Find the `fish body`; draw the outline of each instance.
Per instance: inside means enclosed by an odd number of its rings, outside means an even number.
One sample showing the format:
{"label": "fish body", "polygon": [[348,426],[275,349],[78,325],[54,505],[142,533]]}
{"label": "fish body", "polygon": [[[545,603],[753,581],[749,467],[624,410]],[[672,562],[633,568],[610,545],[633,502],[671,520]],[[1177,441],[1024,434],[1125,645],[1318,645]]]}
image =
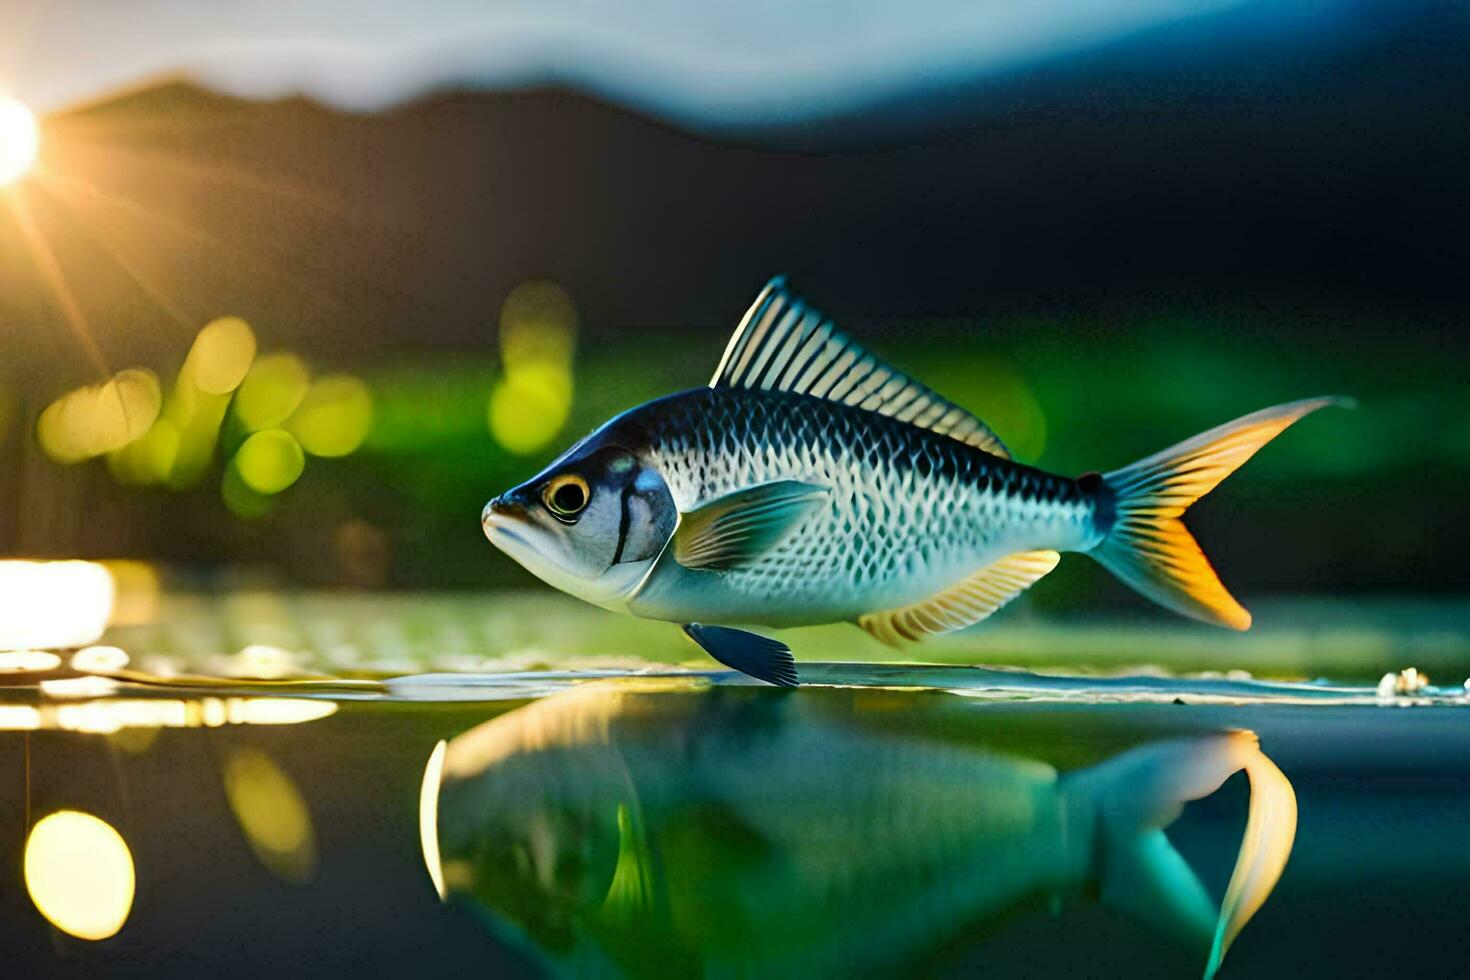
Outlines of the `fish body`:
{"label": "fish body", "polygon": [[[473,900],[522,931],[552,964],[579,975],[604,956],[619,974],[702,976],[819,976],[886,971],[921,962],[948,943],[1019,911],[1098,896],[1204,958],[1216,941],[1223,948],[1270,892],[1286,861],[1295,827],[1295,796],[1248,732],[1211,733],[1094,752],[1092,762],[1063,773],[1043,756],[885,726],[884,693],[836,690],[814,698],[773,698],[754,691],[632,682],[589,685],[501,715],[452,740],[445,755],[434,832],[451,894]],[[1250,775],[1253,836],[1242,846],[1224,906],[1211,898],[1162,832],[1188,800],[1202,798],[1241,768]]]}
{"label": "fish body", "polygon": [[1340,398],[1307,399],[1254,412],[1115,471],[1070,479],[1012,461],[1000,438],[975,416],[866,351],[774,279],[742,319],[708,387],[674,394],[634,408],[597,429],[535,477],[489,502],[481,520],[488,538],[547,583],[608,609],[684,624],[686,633],[720,662],[775,684],[795,685],[796,668],[786,645],[720,624],[794,626],[851,621],[892,646],[962,629],[988,617],[1053,569],[1062,551],[1087,553],[1140,593],[1175,612],[1234,629],[1247,629],[1251,616],[1228,592],[1180,518],[1186,509],[1297,419]]}
{"label": "fish body", "polygon": [[702,387],[637,407],[595,434],[588,444],[610,443],[632,447],[664,477],[675,505],[685,514],[748,487],[791,481],[826,488],[819,502],[766,551],[729,569],[690,569],[675,560],[661,561],[623,602],[632,614],[659,620],[731,622],[786,627],[858,620],[864,614],[918,601],[1009,554],[1035,549],[1084,550],[1097,541],[1096,502],[1077,482],[1005,459],[944,435],[862,409],[801,393]]}

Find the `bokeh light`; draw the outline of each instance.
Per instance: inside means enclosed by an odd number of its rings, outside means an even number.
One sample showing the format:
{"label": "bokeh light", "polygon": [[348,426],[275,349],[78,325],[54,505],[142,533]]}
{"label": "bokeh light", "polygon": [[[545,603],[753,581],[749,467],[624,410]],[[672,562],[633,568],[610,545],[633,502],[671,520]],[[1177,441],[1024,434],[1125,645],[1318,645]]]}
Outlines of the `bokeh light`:
{"label": "bokeh light", "polygon": [[0,731],[30,731],[39,730],[42,726],[42,715],[39,709],[28,705],[0,705]]}
{"label": "bokeh light", "polygon": [[547,445],[564,426],[570,413],[572,380],[566,370],[554,364],[533,364],[524,366],[497,381],[492,391],[488,409],[488,426],[497,442],[511,452],[523,455],[533,454]]}
{"label": "bokeh light", "polygon": [[0,562],[0,650],[82,647],[97,642],[106,627],[114,605],[115,589],[113,579],[102,565],[81,561],[48,562],[8,560]]}
{"label": "bokeh light", "polygon": [[289,882],[304,882],[311,878],[315,870],[315,842],[310,814],[306,801],[288,775],[265,753],[251,749],[242,749],[232,754],[225,762],[223,776],[227,801],[254,853],[272,873]]}
{"label": "bokeh light", "polygon": [[70,663],[72,669],[84,672],[102,673],[120,670],[127,666],[130,659],[127,652],[115,646],[105,645],[83,647],[72,655]]}
{"label": "bokeh light", "polygon": [[263,725],[289,725],[306,723],[328,717],[336,712],[337,706],[334,702],[301,698],[238,698],[225,700],[226,719],[229,724]]}
{"label": "bokeh light", "polygon": [[118,682],[112,678],[92,675],[74,677],[52,678],[42,680],[38,686],[42,694],[51,699],[88,699],[105,697],[116,693],[118,689]]}
{"label": "bokeh light", "polygon": [[121,449],[144,434],[158,418],[162,404],[162,391],[157,377],[150,371],[135,368],[122,371],[100,385],[75,389],[48,405],[37,421],[37,438],[43,450],[54,460],[65,463],[75,463]]}
{"label": "bokeh light", "polygon": [[330,375],[313,382],[286,427],[306,452],[319,457],[342,457],[354,452],[366,438],[372,426],[373,408],[371,393],[363,381],[348,375]]}
{"label": "bokeh light", "polygon": [[[222,444],[228,449],[220,490],[226,509],[243,518],[260,518],[275,509],[271,497],[294,485],[304,470],[305,456],[340,457],[354,453],[370,435],[374,420],[374,400],[368,386],[357,377],[339,373],[312,381],[308,365],[294,352],[278,352],[258,357],[254,329],[238,316],[216,318],[199,331],[166,397],[158,378],[150,371],[128,368],[102,384],[71,390],[45,407],[36,420],[35,439],[46,455],[56,462],[73,465],[103,455],[113,479],[127,486],[160,486],[177,492],[194,488],[210,470]],[[540,305],[555,309],[555,301],[541,300]]]}
{"label": "bokeh light", "polygon": [[298,672],[295,655],[287,649],[263,643],[252,643],[243,647],[233,656],[226,672],[229,676],[257,679],[280,679],[289,677]]}
{"label": "bokeh light", "polygon": [[247,432],[280,427],[296,410],[306,395],[310,381],[309,371],[302,359],[291,353],[275,353],[258,358],[247,373],[236,394],[233,406],[236,416]]}
{"label": "bokeh light", "polygon": [[212,321],[201,330],[191,347],[165,410],[165,416],[178,432],[177,446],[165,484],[175,490],[187,489],[198,483],[210,468],[221,427],[235,391],[242,383],[252,364],[256,349],[254,333],[245,321],[233,316]]}
{"label": "bokeh light", "polygon": [[43,452],[56,462],[66,464],[78,463],[87,458],[86,443],[90,425],[88,406],[83,398],[77,397],[86,389],[81,389],[64,395],[47,405],[38,418],[36,425],[36,438]]}
{"label": "bokeh light", "polygon": [[268,429],[253,434],[240,446],[234,461],[243,482],[258,494],[269,495],[279,493],[295,483],[304,470],[305,458],[301,447],[291,434],[281,429]]}
{"label": "bokeh light", "polygon": [[333,715],[337,709],[335,702],[306,698],[232,697],[228,698],[208,697],[187,700],[155,697],[137,698],[96,697],[92,699],[69,703],[11,706],[0,706],[0,731],[23,730],[55,730],[109,735],[130,730],[168,728],[214,728],[230,725],[291,725],[311,722]]}
{"label": "bokeh light", "polygon": [[24,849],[24,880],[31,899],[40,913],[54,926],[67,934],[86,940],[103,940],[119,932],[128,918],[135,896],[135,873],[132,855],[124,839],[110,824],[91,814],[72,810],[61,810],[43,817],[31,830]]}
{"label": "bokeh light", "polygon": [[575,306],[566,290],[553,282],[538,280],[521,284],[512,290],[503,304],[500,321],[500,351],[505,373],[493,386],[487,408],[487,426],[498,443],[512,453],[527,455],[541,451],[562,430],[570,414],[573,394],[572,364],[577,320]]}
{"label": "bokeh light", "polygon": [[240,386],[251,366],[256,352],[256,341],[250,325],[238,317],[224,317],[212,321],[200,331],[186,359],[184,372],[192,383],[202,391],[211,394],[228,394]]}
{"label": "bokeh light", "polygon": [[13,183],[26,175],[35,164],[39,151],[40,135],[38,122],[29,108],[19,101],[10,97],[0,96],[0,188]]}
{"label": "bokeh light", "polygon": [[120,372],[97,390],[98,439],[97,452],[104,453],[120,448],[145,433],[158,417],[162,404],[162,389],[156,376],[150,371],[139,369],[129,369]]}
{"label": "bokeh light", "polygon": [[0,674],[48,672],[58,669],[62,662],[57,654],[42,650],[22,649],[18,650],[0,650]]}

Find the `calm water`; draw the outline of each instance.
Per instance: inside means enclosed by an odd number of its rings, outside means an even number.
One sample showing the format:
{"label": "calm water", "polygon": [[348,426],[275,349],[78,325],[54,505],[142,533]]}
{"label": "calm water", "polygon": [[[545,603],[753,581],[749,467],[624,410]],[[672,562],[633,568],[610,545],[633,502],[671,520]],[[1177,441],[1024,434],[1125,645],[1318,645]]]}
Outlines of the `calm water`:
{"label": "calm water", "polygon": [[[805,688],[778,692],[724,673],[419,675],[388,682],[271,687],[257,684],[16,684],[0,703],[0,857],[6,872],[0,928],[11,976],[300,976],[787,975],[1198,976],[1205,972],[1226,908],[1265,900],[1224,956],[1221,976],[1457,975],[1463,964],[1462,911],[1470,897],[1470,744],[1461,695],[1382,699],[1369,688],[1143,677],[1065,680],[967,668],[804,664]],[[1274,889],[1270,864],[1290,851]]]}

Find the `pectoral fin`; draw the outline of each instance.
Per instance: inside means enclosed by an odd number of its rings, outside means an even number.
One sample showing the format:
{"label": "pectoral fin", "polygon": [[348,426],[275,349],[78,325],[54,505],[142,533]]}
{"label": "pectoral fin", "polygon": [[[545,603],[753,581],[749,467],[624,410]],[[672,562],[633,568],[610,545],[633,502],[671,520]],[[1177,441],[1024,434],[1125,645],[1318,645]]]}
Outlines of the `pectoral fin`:
{"label": "pectoral fin", "polygon": [[763,681],[782,687],[795,687],[799,684],[793,657],[789,648],[784,643],[756,634],[733,628],[695,624],[683,625],[684,632],[718,662]]}
{"label": "pectoral fin", "polygon": [[858,624],[877,639],[891,646],[899,646],[905,641],[913,641],[963,628],[985,619],[1035,582],[1055,568],[1061,556],[1055,551],[1039,550],[1013,554],[1001,559],[937,594],[907,606],[859,617]]}
{"label": "pectoral fin", "polygon": [[723,570],[750,563],[775,546],[803,518],[822,503],[827,492],[826,488],[798,481],[775,481],[728,494],[683,515],[674,537],[674,555],[679,564],[696,570]]}

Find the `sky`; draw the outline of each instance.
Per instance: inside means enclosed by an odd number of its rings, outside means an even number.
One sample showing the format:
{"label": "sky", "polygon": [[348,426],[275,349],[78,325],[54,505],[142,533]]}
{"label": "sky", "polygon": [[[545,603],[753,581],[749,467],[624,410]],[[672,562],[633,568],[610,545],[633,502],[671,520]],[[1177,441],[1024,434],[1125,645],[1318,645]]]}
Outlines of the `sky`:
{"label": "sky", "polygon": [[300,93],[339,109],[372,112],[449,87],[496,90],[556,82],[699,130],[780,125],[864,110],[888,100],[941,90],[1170,25],[1241,9],[1240,23],[1308,26],[1336,3],[1302,5],[1309,13],[1283,14],[1247,0],[1045,0],[939,0],[899,4],[877,0],[827,0],[800,4],[771,0],[734,4],[698,4],[669,0],[612,4],[587,0],[540,0],[530,3],[447,0],[369,4],[337,0],[287,4],[251,0],[212,4],[174,0],[7,0],[0,8],[0,86],[43,113],[69,109],[163,79],[181,77],[223,93],[264,100]]}

